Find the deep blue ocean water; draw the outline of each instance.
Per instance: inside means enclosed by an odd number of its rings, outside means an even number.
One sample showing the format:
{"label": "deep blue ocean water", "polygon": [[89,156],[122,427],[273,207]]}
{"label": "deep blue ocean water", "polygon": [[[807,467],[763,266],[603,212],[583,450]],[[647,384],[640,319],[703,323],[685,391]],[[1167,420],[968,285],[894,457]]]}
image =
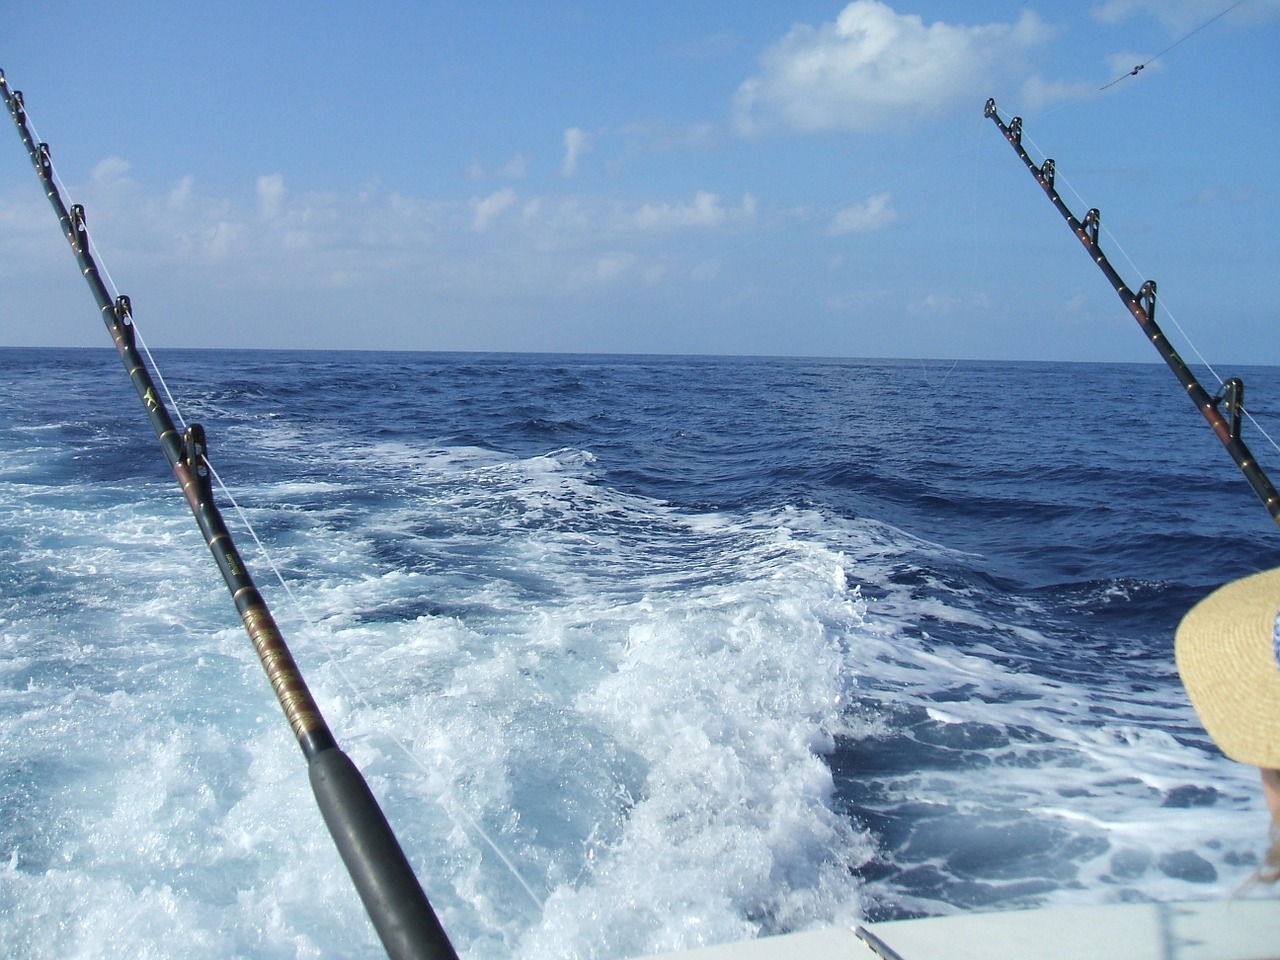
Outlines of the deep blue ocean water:
{"label": "deep blue ocean water", "polygon": [[[1182,613],[1218,583],[1275,564],[1280,533],[1163,366],[730,358],[192,351],[157,356],[182,418],[207,427],[212,463],[271,554],[267,561],[222,492],[225,515],[340,742],[366,773],[463,957],[621,957],[837,922],[1058,903],[1224,898],[1247,884],[1267,837],[1256,773],[1221,758],[1199,728],[1175,677],[1171,636]],[[0,384],[0,953],[7,957],[374,958],[382,954],[312,803],[303,761],[114,351],[4,349]],[[1280,414],[1280,368],[1239,369],[1264,427]],[[1265,464],[1276,455],[1250,426],[1245,435]]]}

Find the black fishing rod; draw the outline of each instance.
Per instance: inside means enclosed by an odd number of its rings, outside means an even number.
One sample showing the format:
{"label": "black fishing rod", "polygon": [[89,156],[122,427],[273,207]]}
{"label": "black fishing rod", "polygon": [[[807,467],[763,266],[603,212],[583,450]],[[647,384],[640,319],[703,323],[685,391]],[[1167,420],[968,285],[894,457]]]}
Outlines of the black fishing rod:
{"label": "black fishing rod", "polygon": [[309,776],[317,804],[384,947],[392,960],[457,960],[457,956],[382,811],[359,770],[337,744],[305,682],[269,610],[243,563],[214,499],[204,431],[197,423],[180,435],[135,344],[130,301],[124,294],[112,301],[91,254],[84,210],[80,205],[67,206],[55,181],[48,145],[32,140],[21,91],[12,91],[0,69],[0,91],[123,362],[222,576],[279,702],[308,763]]}
{"label": "black fishing rod", "polygon": [[1055,160],[1047,159],[1039,167],[1033,162],[1022,145],[1022,119],[1014,116],[1007,125],[1001,118],[992,99],[987,99],[984,115],[992,119],[1111,284],[1152,344],[1180,382],[1252,487],[1275,522],[1280,526],[1280,496],[1240,435],[1244,409],[1244,382],[1238,378],[1227,379],[1220,393],[1210,396],[1170,343],[1155,320],[1156,282],[1148,279],[1136,294],[1124,283],[1099,245],[1100,215],[1098,208],[1089,209],[1082,221],[1075,217],[1055,189]]}

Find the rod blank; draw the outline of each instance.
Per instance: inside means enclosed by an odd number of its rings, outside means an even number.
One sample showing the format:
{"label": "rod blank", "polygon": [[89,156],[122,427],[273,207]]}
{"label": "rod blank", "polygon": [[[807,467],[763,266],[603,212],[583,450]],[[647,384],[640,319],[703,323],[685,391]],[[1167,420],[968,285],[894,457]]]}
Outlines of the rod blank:
{"label": "rod blank", "polygon": [[[1039,167],[1033,162],[1022,145],[1022,118],[1014,117],[1006,125],[997,111],[994,99],[987,99],[983,115],[992,119],[1112,286],[1159,354],[1169,367],[1237,465],[1275,522],[1280,526],[1280,496],[1240,435],[1240,417],[1243,412],[1243,385],[1237,377],[1229,381],[1223,393],[1215,397],[1208,394],[1168,340],[1155,319],[1156,285],[1154,280],[1147,280],[1135,295],[1113,267],[1099,243],[1100,213],[1096,208],[1089,210],[1083,221],[1077,219],[1060,197],[1054,185],[1056,166],[1051,158]],[[1225,401],[1230,419],[1224,417],[1220,407]]]}
{"label": "rod blank", "polygon": [[359,770],[338,747],[272,615],[241,558],[212,495],[204,429],[193,423],[181,437],[135,344],[130,298],[122,295],[112,301],[91,254],[84,207],[67,207],[54,178],[49,145],[35,142],[28,127],[22,92],[11,90],[0,69],[0,92],[110,333],[184,495],[227,586],[280,705],[309,764],[313,793],[355,886],[391,960],[457,960],[457,956],[382,811]]}

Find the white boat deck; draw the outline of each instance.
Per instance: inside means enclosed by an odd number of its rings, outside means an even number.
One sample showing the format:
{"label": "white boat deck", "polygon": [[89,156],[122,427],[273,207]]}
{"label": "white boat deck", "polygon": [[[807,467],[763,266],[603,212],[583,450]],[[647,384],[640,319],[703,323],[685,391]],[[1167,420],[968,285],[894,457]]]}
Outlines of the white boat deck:
{"label": "white boat deck", "polygon": [[713,947],[667,955],[691,960],[870,960],[878,955],[883,960],[1077,960],[1280,960],[1280,899],[1251,899],[1222,902],[1083,906],[953,916],[866,924],[858,929],[830,928]]}

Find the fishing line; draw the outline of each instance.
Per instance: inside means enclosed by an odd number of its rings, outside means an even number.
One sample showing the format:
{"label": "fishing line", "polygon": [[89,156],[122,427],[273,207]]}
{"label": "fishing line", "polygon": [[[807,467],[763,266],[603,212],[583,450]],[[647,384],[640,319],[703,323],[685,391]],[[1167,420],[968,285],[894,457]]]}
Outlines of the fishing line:
{"label": "fishing line", "polygon": [[926,384],[932,388],[936,388],[945,383],[958,364],[958,358],[953,360],[951,364],[939,382],[935,384],[929,376],[927,367],[923,358],[921,360],[922,376]]}
{"label": "fishing line", "polygon": [[[1162,312],[1172,323],[1200,364],[1211,373],[1221,388],[1224,384],[1224,380],[1200,350],[1191,336],[1183,327],[1163,294],[1160,298]],[[1139,276],[1148,276],[1131,258],[1119,240],[1109,229],[1106,222],[1099,222],[1100,229],[1135,274]],[[1065,184],[1070,193],[1085,207],[1090,206],[1062,173],[1060,168],[1055,167],[1054,184]],[[1280,453],[1280,446],[1245,407],[1243,411],[1248,419],[1275,450]],[[1023,129],[1022,141],[1030,145],[1040,156],[1042,161],[1046,159],[1046,155]]]}
{"label": "fishing line", "polygon": [[[378,712],[343,667],[333,647],[329,643],[325,632],[295,594],[279,569],[270,551],[262,541],[247,514],[211,463],[206,458],[205,463],[218,486],[238,515],[295,611],[308,627],[307,635],[318,642],[328,658],[330,664],[357,701],[373,716]],[[442,794],[434,798],[455,822],[459,821],[478,835],[503,864],[538,908],[542,910],[546,906],[522,875],[513,862],[479,823],[465,813],[451,797]],[[380,731],[381,735],[386,737],[415,765],[430,778],[432,772],[425,762],[393,731]]]}
{"label": "fishing line", "polygon": [[[247,514],[207,457],[201,455],[202,462],[232,506],[297,613],[309,628],[308,634],[318,640],[335,671],[358,701],[372,714],[378,713],[343,668],[334,650],[325,639],[324,633],[291,589]],[[481,825],[465,813],[451,796],[440,794],[434,799],[455,823],[460,822],[479,836],[515,879],[539,910],[544,909],[544,904],[508,856]],[[188,426],[154,356],[147,346],[130,309],[129,321],[136,342],[144,352],[154,377],[160,384],[184,432]],[[120,292],[105,264],[105,259],[88,233],[88,244],[99,273],[107,280],[113,297],[119,297]],[[432,770],[392,731],[384,734],[417,766],[429,777]],[[71,192],[58,174],[50,154],[48,158],[50,176],[63,196],[70,196]],[[24,117],[28,128],[37,141],[43,143],[38,131],[28,112],[24,110]]]}
{"label": "fishing line", "polygon": [[1135,76],[1150,64],[1214,22],[1244,3],[1247,0],[1238,0],[1236,2],[1155,55],[1146,61],[1135,66],[1132,70],[1101,87],[1100,90],[1105,90],[1130,76]]}
{"label": "fishing line", "polygon": [[[177,419],[185,431],[188,426],[174,396],[170,390],[159,366],[145,341],[141,329],[131,311],[130,321],[137,342],[146,356],[151,367],[151,371],[163,390]],[[106,264],[106,260],[94,241],[92,231],[87,236],[90,250],[100,273],[106,280],[113,298],[121,294]],[[57,167],[50,153],[49,162],[50,175],[63,195],[68,197],[72,194],[58,173]],[[28,128],[37,142],[44,142],[29,111],[24,111]]]}

